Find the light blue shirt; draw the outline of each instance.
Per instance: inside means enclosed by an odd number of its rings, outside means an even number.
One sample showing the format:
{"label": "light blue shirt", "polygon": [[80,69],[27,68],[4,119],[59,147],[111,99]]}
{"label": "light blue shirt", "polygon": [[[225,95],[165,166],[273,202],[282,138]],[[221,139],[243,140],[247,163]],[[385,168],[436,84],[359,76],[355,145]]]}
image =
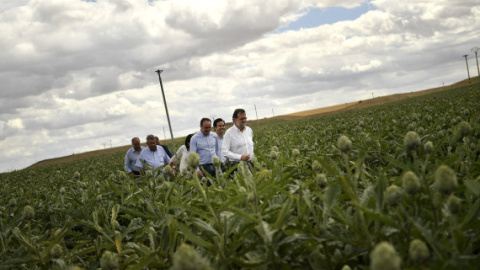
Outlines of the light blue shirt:
{"label": "light blue shirt", "polygon": [[192,153],[196,152],[200,158],[200,165],[209,164],[213,163],[213,158],[216,157],[218,158],[217,154],[219,150],[217,140],[211,132],[206,137],[201,131],[192,136],[190,144],[190,152]]}
{"label": "light blue shirt", "polygon": [[[135,165],[137,161],[138,157],[140,153],[136,152],[132,146],[127,152],[125,157],[124,166],[125,170],[127,170],[129,174],[130,173],[133,171],[139,171],[139,168]],[[146,147],[141,146],[140,145],[141,151]]]}
{"label": "light blue shirt", "polygon": [[213,136],[216,138],[218,147],[216,154],[218,158],[219,158],[222,163],[224,163],[225,158],[221,154],[223,139],[223,137],[219,137],[216,133],[213,133]]}
{"label": "light blue shirt", "polygon": [[140,153],[137,161],[135,165],[140,168],[144,169],[144,165],[142,164],[141,160],[145,163],[149,165],[150,169],[154,170],[166,164],[170,163],[170,159],[162,147],[157,145],[156,150],[157,151],[151,151],[149,147],[144,148],[141,153]]}

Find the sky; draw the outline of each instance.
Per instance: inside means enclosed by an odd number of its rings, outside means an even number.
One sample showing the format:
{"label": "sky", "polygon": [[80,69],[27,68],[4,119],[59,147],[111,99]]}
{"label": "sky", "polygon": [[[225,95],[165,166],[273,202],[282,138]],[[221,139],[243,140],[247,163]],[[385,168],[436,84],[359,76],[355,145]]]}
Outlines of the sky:
{"label": "sky", "polygon": [[132,137],[138,136],[143,143],[148,133],[169,139],[168,124],[157,70],[163,70],[161,76],[174,136],[181,137],[199,130],[199,122],[202,117],[230,119],[235,108],[245,108],[250,119],[269,117],[367,99],[373,97],[415,91],[452,84],[467,78],[464,54],[469,54],[470,75],[478,76],[472,47],[480,47],[480,0],[324,0],[208,0],[102,0],[92,1],[70,0],[0,0],[0,172],[19,170],[41,160],[111,147],[129,145]]}

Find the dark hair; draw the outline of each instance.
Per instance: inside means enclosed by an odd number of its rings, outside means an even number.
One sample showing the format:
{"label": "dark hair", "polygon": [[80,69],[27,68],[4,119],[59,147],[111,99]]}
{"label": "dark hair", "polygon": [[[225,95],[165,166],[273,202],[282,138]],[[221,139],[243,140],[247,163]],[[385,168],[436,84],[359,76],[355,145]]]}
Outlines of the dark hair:
{"label": "dark hair", "polygon": [[191,139],[194,134],[191,134],[187,135],[187,136],[185,140],[185,145],[187,148],[188,149],[190,148],[188,144],[191,140]]}
{"label": "dark hair", "polygon": [[225,122],[222,118],[219,118],[215,119],[213,124],[215,128],[216,126],[217,128],[217,124],[220,122],[224,122],[225,124]]}
{"label": "dark hair", "polygon": [[200,126],[204,125],[203,124],[203,122],[207,121],[211,122],[212,121],[208,118],[202,118],[200,122]]}
{"label": "dark hair", "polygon": [[239,108],[235,110],[233,114],[233,119],[234,119],[238,118],[238,114],[240,113],[245,114],[245,110],[240,108]]}
{"label": "dark hair", "polygon": [[133,137],[131,140],[132,144],[134,140],[137,139],[140,141],[141,140],[137,137]]}
{"label": "dark hair", "polygon": [[156,136],[154,137],[155,141],[157,141],[158,143],[159,139],[158,136]]}
{"label": "dark hair", "polygon": [[155,136],[153,135],[149,135],[146,137],[146,141],[151,140],[155,140]]}

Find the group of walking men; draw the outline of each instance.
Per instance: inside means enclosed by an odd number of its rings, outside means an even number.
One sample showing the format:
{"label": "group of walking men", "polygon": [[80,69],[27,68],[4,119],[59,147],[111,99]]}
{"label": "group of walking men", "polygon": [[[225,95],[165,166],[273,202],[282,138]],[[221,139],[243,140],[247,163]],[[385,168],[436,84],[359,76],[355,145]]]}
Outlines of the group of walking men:
{"label": "group of walking men", "polygon": [[180,172],[187,168],[187,158],[190,153],[197,153],[200,158],[200,165],[197,169],[198,176],[203,177],[205,172],[214,177],[216,176],[216,170],[213,164],[216,157],[223,164],[227,163],[234,165],[242,161],[250,161],[254,156],[253,132],[251,128],[246,125],[247,119],[245,110],[241,109],[236,109],[233,114],[232,118],[234,125],[225,132],[225,121],[219,117],[213,122],[214,132],[211,132],[212,126],[212,121],[208,118],[202,118],[200,121],[200,131],[195,134],[189,134],[185,140],[185,144],[180,147],[173,156],[167,147],[160,144],[158,138],[153,135],[147,135],[147,147],[141,147],[139,137],[132,138],[132,147],[127,152],[125,158],[125,168],[132,177],[142,174],[147,167],[153,170],[164,165],[168,164],[174,167],[180,158]]}

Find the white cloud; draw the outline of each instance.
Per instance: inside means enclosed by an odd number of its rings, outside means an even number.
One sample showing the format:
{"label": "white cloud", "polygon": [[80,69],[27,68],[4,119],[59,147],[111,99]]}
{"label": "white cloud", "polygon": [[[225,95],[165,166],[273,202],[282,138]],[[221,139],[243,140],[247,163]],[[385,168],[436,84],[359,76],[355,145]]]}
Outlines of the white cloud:
{"label": "white cloud", "polygon": [[[260,118],[282,114],[370,98],[373,90],[376,96],[423,89],[456,82],[466,77],[464,60],[461,55],[469,53],[472,47],[478,46],[480,3],[472,0],[458,1],[412,1],[376,0],[369,3],[376,8],[353,20],[276,34],[276,30],[301,16],[308,8],[336,6],[351,8],[363,4],[362,0],[328,1],[301,0],[235,1],[208,1],[209,7],[202,1],[123,1],[105,0],[96,2],[48,0],[0,2],[0,92],[0,151],[9,153],[8,158],[0,158],[0,171],[23,167],[42,159],[103,148],[103,144],[126,145],[134,135],[143,138],[150,133],[162,136],[163,128],[168,126],[156,69],[163,69],[162,79],[175,136],[183,136],[198,129],[198,122],[201,117],[221,117],[229,121],[234,108],[245,107],[250,119],[255,119],[254,104]],[[25,138],[36,138],[28,149],[16,143]],[[55,145],[66,137],[75,142],[68,147]]]}
{"label": "white cloud", "polygon": [[7,128],[20,129],[24,129],[23,123],[22,119],[18,118],[13,119],[9,120],[6,122],[6,126]]}
{"label": "white cloud", "polygon": [[371,69],[377,68],[382,66],[382,62],[379,60],[372,60],[368,63],[366,64],[356,63],[352,65],[346,65],[342,67],[341,68],[342,71],[350,71],[354,72],[354,73],[367,71]]}

